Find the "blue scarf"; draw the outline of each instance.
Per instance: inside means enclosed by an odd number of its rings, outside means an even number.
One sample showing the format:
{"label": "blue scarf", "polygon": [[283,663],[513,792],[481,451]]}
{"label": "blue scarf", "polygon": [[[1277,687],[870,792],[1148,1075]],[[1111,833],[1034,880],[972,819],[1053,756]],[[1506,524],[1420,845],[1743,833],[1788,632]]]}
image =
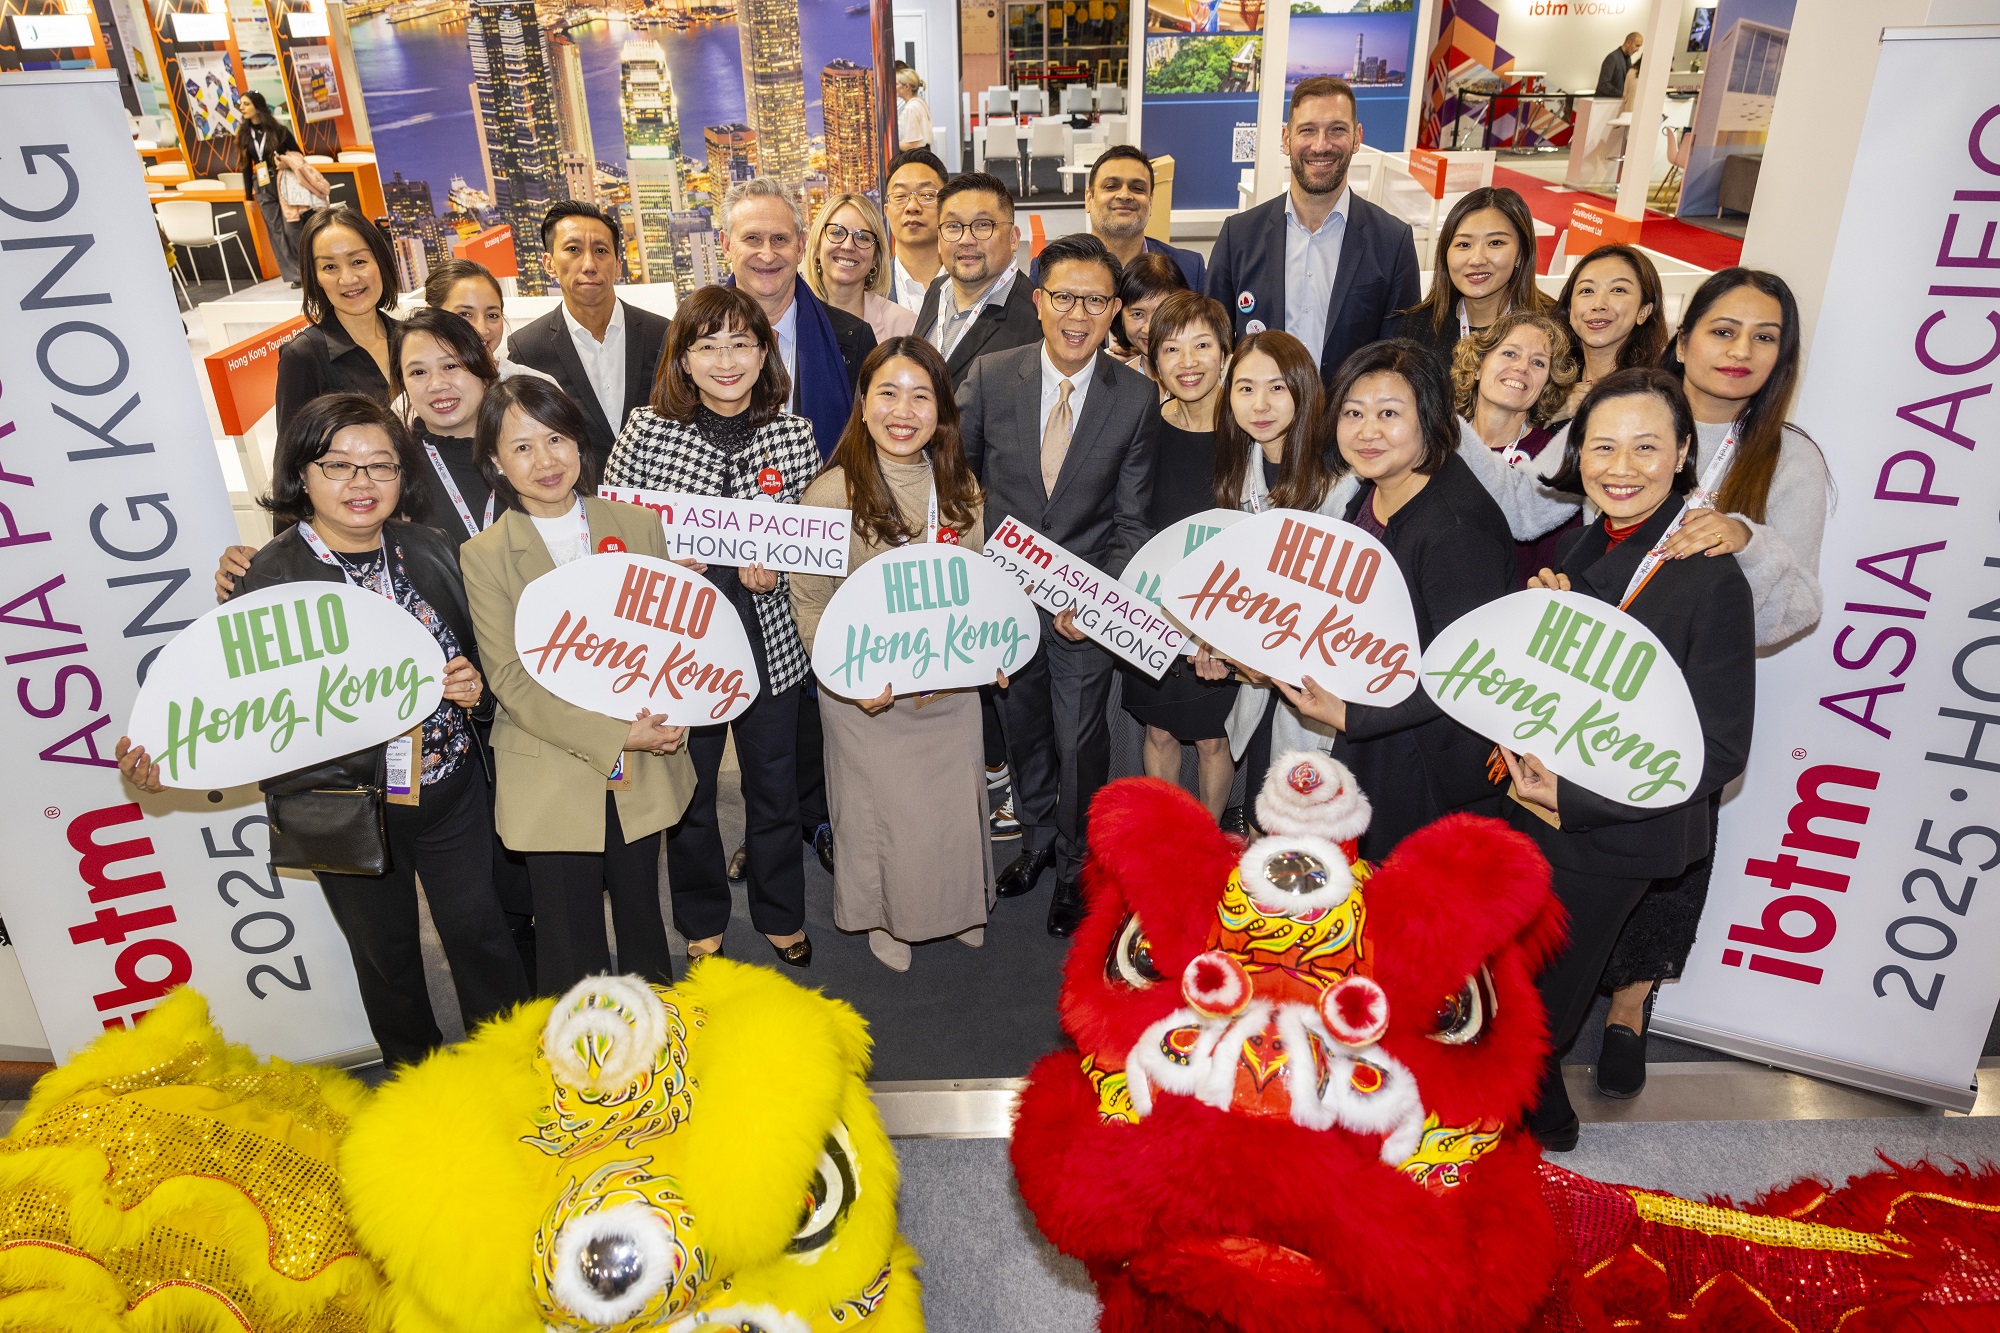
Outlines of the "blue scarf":
{"label": "blue scarf", "polygon": [[[852,411],[854,390],[827,310],[801,277],[795,277],[795,302],[798,313],[795,326],[796,394],[797,412],[811,422],[818,451],[823,461],[830,458]],[[736,285],[732,274],[726,285]]]}

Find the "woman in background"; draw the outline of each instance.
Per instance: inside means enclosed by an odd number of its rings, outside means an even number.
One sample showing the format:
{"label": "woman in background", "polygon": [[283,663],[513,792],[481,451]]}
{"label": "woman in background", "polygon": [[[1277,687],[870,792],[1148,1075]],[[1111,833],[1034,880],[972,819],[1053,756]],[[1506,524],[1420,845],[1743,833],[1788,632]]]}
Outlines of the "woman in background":
{"label": "woman in background", "polygon": [[1156,374],[1149,356],[1149,322],[1162,301],[1171,293],[1188,291],[1188,283],[1177,263],[1167,255],[1143,253],[1123,266],[1118,287],[1121,308],[1112,325],[1113,355],[1125,364],[1151,377]]}
{"label": "woman in background", "polygon": [[1402,313],[1398,335],[1421,343],[1443,369],[1450,367],[1453,349],[1460,338],[1484,329],[1509,311],[1540,312],[1546,303],[1535,284],[1536,249],[1533,217],[1521,195],[1507,187],[1483,187],[1469,192],[1450,210],[1440,230],[1431,288],[1425,299]]}
{"label": "woman in background", "polygon": [[243,93],[238,102],[241,122],[238,132],[239,167],[262,215],[282,279],[295,288],[300,287],[299,238],[303,210],[282,203],[278,183],[286,155],[300,153],[300,147],[290,128],[274,116],[263,93],[254,90]]}
{"label": "woman in background", "polygon": [[916,314],[894,302],[894,286],[886,225],[879,210],[864,194],[844,193],[833,196],[822,207],[807,236],[803,273],[808,285],[823,302],[869,323],[878,341],[912,332]]}
{"label": "woman in background", "polygon": [[432,268],[423,288],[427,306],[460,316],[472,326],[492,358],[501,380],[520,374],[534,375],[553,381],[553,377],[539,370],[508,359],[505,354],[508,325],[504,310],[504,294],[498,280],[482,263],[454,257]]}
{"label": "woman in background", "polygon": [[[1547,315],[1514,311],[1456,345],[1451,371],[1452,404],[1460,420],[1461,452],[1484,451],[1508,469],[1521,469],[1543,482],[1559,467],[1566,419],[1557,420],[1578,371],[1563,326]],[[1558,535],[1581,522],[1575,516],[1533,541],[1516,541],[1518,587],[1552,560]],[[1493,497],[1506,510],[1507,491]]]}
{"label": "woman in background", "polygon": [[285,344],[279,352],[275,386],[276,425],[281,436],[293,415],[315,398],[330,392],[356,392],[387,406],[392,399],[390,347],[392,316],[399,295],[390,240],[381,230],[349,205],[337,205],[314,212],[300,233],[302,310],[310,325]]}
{"label": "woman in background", "polygon": [[[892,971],[907,971],[914,943],[953,936],[971,947],[981,946],[994,889],[978,691],[967,689],[893,697],[888,688],[866,701],[838,697],[821,684],[818,703],[824,729],[835,852],[835,922],[842,930],[867,931],[871,952]],[[800,503],[852,510],[848,577],[882,553],[913,542],[944,542],[977,552],[983,544],[983,495],[962,453],[956,404],[944,359],[923,339],[902,336],[878,345],[863,362],[855,409],[827,467],[808,487]],[[789,588],[801,636],[810,652],[824,609],[844,579],[793,573]]]}
{"label": "woman in background", "polygon": [[931,111],[921,94],[925,83],[915,69],[905,66],[896,71],[898,152],[931,148],[933,131]]}
{"label": "woman in background", "polygon": [[1583,362],[1581,373],[1558,417],[1568,419],[1592,384],[1618,369],[1658,366],[1668,341],[1661,281],[1652,262],[1638,248],[1622,245],[1604,245],[1592,250],[1572,269],[1551,313],[1569,329]]}

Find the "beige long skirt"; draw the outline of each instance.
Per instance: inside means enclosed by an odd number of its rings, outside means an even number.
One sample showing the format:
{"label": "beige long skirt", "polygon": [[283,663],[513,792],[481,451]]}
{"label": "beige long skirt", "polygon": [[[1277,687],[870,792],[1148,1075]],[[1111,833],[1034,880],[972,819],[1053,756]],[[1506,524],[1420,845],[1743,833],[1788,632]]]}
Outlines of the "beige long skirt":
{"label": "beige long skirt", "polygon": [[819,703],[825,740],[825,763],[836,860],[835,923],[845,931],[881,929],[908,943],[937,939],[985,924],[993,903],[994,875],[989,841],[981,714],[976,690],[937,695],[919,709],[915,696],[899,697],[891,708],[874,717],[821,689]]}

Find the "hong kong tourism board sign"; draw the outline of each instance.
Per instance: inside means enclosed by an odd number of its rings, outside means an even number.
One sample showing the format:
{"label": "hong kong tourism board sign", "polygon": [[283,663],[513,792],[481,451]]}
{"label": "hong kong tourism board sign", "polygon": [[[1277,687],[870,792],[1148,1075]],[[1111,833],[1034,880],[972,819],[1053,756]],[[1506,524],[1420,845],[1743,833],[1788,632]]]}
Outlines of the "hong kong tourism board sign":
{"label": "hong kong tourism board sign", "polygon": [[404,609],[375,592],[343,584],[308,582],[265,588],[233,599],[199,617],[172,640],[155,660],[135,702],[128,733],[149,751],[168,787],[217,789],[291,772],[379,744],[419,725],[441,700],[445,660],[433,636]]}
{"label": "hong kong tourism board sign", "polygon": [[714,584],[692,569],[652,557],[625,552],[604,552],[575,560],[527,584],[515,612],[515,648],[527,673],[562,700],[592,712],[630,721],[643,711],[665,716],[672,725],[704,725],[732,720],[752,703],[762,688],[742,619]]}
{"label": "hong kong tourism board sign", "polygon": [[1475,732],[1517,753],[1532,754],[1559,777],[1621,804],[1654,810],[1685,803],[1701,776],[1705,755],[1701,723],[1681,671],[1656,637],[1639,620],[1606,602],[1571,592],[1529,590],[1508,595],[1466,614],[1440,631],[1422,658],[1423,686],[1443,711]]}
{"label": "hong kong tourism board sign", "polygon": [[905,546],[870,560],[837,588],[820,621],[811,658],[820,685],[844,699],[873,699],[886,687],[898,695],[991,684],[997,673],[1013,673],[1033,657],[1039,646],[1039,622],[1034,608],[1015,580],[980,556],[940,542]]}

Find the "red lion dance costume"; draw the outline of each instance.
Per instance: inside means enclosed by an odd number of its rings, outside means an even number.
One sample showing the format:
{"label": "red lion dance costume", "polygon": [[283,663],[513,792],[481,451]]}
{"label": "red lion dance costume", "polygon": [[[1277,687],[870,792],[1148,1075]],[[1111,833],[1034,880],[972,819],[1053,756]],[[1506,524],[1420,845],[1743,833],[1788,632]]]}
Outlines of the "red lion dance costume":
{"label": "red lion dance costume", "polygon": [[1596,1182],[1546,1163],[1519,1124],[1535,1097],[1548,1043],[1534,976],[1565,937],[1547,866],[1529,841],[1494,820],[1449,816],[1408,839],[1378,868],[1353,861],[1369,807],[1344,767],[1320,754],[1281,758],[1257,806],[1267,836],[1244,848],[1177,787],[1138,778],[1106,787],[1091,813],[1087,917],[1069,953],[1061,1002],[1063,1026],[1077,1046],[1040,1061],[1022,1098],[1011,1152],[1022,1195],[1052,1243],[1085,1263],[1099,1288],[1102,1333],[1329,1333],[1333,1330],[1836,1330],[1841,1333],[2000,1329],[2000,1185],[1993,1173],[1902,1168],[1860,1177],[1838,1192],[1806,1180],[1741,1208]]}

